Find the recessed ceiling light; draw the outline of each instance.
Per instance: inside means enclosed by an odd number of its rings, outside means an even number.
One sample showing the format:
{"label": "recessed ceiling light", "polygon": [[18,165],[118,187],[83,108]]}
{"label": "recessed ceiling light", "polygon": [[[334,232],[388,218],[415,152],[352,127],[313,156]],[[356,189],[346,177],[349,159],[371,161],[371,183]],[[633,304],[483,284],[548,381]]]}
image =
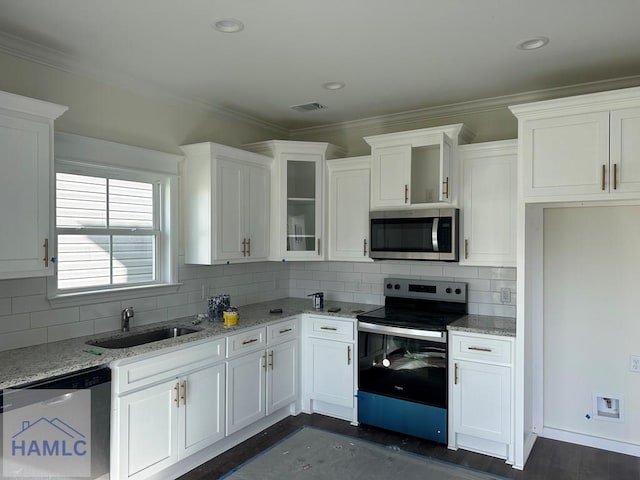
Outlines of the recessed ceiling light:
{"label": "recessed ceiling light", "polygon": [[242,31],[244,28],[244,24],[240,21],[236,19],[223,19],[216,21],[212,24],[213,28],[220,32],[225,33],[236,33]]}
{"label": "recessed ceiling light", "polygon": [[517,46],[518,49],[527,51],[539,49],[545,46],[549,43],[549,38],[540,36],[541,37],[534,37],[520,42]]}
{"label": "recessed ceiling light", "polygon": [[341,82],[327,82],[322,85],[323,89],[332,90],[337,90],[341,89],[345,87],[345,84]]}

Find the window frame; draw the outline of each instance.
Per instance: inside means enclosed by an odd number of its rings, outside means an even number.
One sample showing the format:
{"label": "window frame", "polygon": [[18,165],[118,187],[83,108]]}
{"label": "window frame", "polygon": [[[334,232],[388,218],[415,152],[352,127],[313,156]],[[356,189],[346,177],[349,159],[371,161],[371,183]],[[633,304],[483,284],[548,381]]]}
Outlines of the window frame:
{"label": "window frame", "polygon": [[[143,296],[177,292],[180,285],[177,281],[177,243],[179,234],[177,216],[178,180],[178,164],[183,157],[76,135],[56,133],[55,158],[52,179],[51,196],[52,240],[50,247],[57,258],[58,235],[66,231],[78,232],[79,229],[56,227],[56,182],[57,172],[150,183],[154,186],[154,225],[159,231],[156,237],[155,268],[155,280],[151,282],[107,285],[75,289],[58,289],[57,263],[54,263],[54,275],[47,280],[47,297],[51,305],[57,307],[87,304],[98,301],[121,300]],[[105,229],[89,227],[81,230],[86,234],[102,231],[111,236],[116,230],[128,236],[133,230],[129,228]]]}

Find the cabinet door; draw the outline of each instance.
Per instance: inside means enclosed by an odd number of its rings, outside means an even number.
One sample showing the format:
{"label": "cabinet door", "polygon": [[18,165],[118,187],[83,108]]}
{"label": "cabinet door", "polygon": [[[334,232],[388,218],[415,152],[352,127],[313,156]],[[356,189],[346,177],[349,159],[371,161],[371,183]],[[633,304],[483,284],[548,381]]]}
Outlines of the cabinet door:
{"label": "cabinet door", "polygon": [[608,189],[609,141],[609,112],[604,112],[588,114],[570,115],[546,119],[526,120],[522,128],[523,162],[522,178],[525,197],[546,196],[570,196],[607,193]]}
{"label": "cabinet door", "polygon": [[329,260],[358,261],[372,261],[369,257],[369,231],[370,169],[365,169],[331,172],[330,176],[329,197]]}
{"label": "cabinet door", "polygon": [[611,131],[610,146],[611,150],[610,161],[610,191],[622,193],[631,192],[640,192],[640,108],[631,108],[611,112]]}
{"label": "cabinet door", "polygon": [[176,462],[178,457],[176,440],[178,428],[178,380],[175,379],[162,384],[120,397],[116,401],[116,407],[118,414],[118,431],[116,443],[117,473],[112,474],[118,478],[131,478],[138,479],[145,478],[160,471]]}
{"label": "cabinet door", "polygon": [[217,173],[216,198],[218,219],[216,255],[217,260],[227,260],[244,258],[242,242],[245,240],[243,210],[244,206],[243,171],[243,166],[236,162],[219,159],[217,163]]}
{"label": "cabinet door", "polygon": [[266,352],[263,350],[228,361],[227,365],[226,414],[226,434],[230,435],[265,416],[265,386]]}
{"label": "cabinet door", "polygon": [[45,250],[43,244],[49,237],[49,215],[51,170],[50,147],[50,127],[48,123],[15,118],[0,113],[0,164],[2,168],[2,188],[0,188],[0,219],[4,227],[0,230],[0,278],[52,275],[52,264],[44,265]]}
{"label": "cabinet door", "polygon": [[224,438],[225,434],[225,363],[220,363],[197,371],[180,378],[180,392],[181,398],[180,415],[182,427],[179,431],[179,457],[183,458]]}
{"label": "cabinet door", "polygon": [[384,207],[408,205],[410,196],[409,188],[411,181],[411,145],[398,146],[379,148],[374,149],[372,154],[371,205],[372,209]]}
{"label": "cabinet door", "polygon": [[267,415],[287,406],[296,400],[298,388],[298,341],[294,340],[272,347],[268,352],[267,385],[267,400],[266,411]]}
{"label": "cabinet door", "polygon": [[354,358],[353,344],[315,338],[309,339],[308,364],[310,368],[310,398],[335,405],[353,408],[354,402]]}
{"label": "cabinet door", "polygon": [[497,442],[509,443],[511,427],[511,374],[510,367],[465,361],[454,360],[455,375],[457,380],[453,385],[452,400],[453,414],[453,424],[455,433],[461,433]]}
{"label": "cabinet door", "polygon": [[270,235],[270,170],[263,168],[248,166],[246,168],[246,177],[244,192],[246,198],[245,207],[245,223],[244,227],[246,239],[250,242],[247,246],[248,257],[253,260],[263,259],[267,259],[269,255]]}
{"label": "cabinet door", "polygon": [[283,218],[286,218],[286,223],[283,227],[285,233],[282,250],[287,258],[317,260],[323,257],[323,250],[321,235],[323,226],[322,219],[322,173],[324,162],[323,155],[306,154],[284,155],[283,182],[286,193],[286,200],[283,204],[284,208]]}
{"label": "cabinet door", "polygon": [[500,147],[505,142],[496,142],[493,149],[494,141],[477,147],[471,146],[461,151],[463,174],[463,197],[462,210],[463,220],[461,265],[470,265],[504,267],[515,266],[516,226],[516,201],[517,179],[516,174],[517,148],[514,142],[506,148]]}

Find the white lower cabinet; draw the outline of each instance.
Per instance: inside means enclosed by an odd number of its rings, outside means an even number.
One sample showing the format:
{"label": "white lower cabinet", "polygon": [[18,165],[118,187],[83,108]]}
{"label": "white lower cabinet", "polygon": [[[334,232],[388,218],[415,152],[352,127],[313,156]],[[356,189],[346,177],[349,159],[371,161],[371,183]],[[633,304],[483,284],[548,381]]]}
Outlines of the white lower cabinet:
{"label": "white lower cabinet", "polygon": [[[280,322],[263,328],[241,333],[228,338],[229,346],[237,345],[229,349],[230,355],[237,355],[227,361],[227,396],[226,433],[230,435],[270,414],[295,402],[297,398],[298,388],[298,319]],[[263,348],[266,342],[267,348]]]}
{"label": "white lower cabinet", "polygon": [[115,393],[114,439],[112,443],[112,470],[114,478],[139,479],[146,478],[159,472],[197,451],[224,438],[224,406],[225,366],[222,361],[224,343],[218,340],[136,362],[114,367]]}
{"label": "white lower cabinet", "polygon": [[449,448],[454,449],[461,448],[505,459],[508,464],[513,462],[513,338],[457,332],[451,332],[450,338],[449,421]]}
{"label": "white lower cabinet", "polygon": [[304,318],[305,345],[303,402],[303,410],[310,412],[317,412],[356,422],[357,417],[355,409],[356,375],[355,323],[354,319],[316,316],[311,315]]}

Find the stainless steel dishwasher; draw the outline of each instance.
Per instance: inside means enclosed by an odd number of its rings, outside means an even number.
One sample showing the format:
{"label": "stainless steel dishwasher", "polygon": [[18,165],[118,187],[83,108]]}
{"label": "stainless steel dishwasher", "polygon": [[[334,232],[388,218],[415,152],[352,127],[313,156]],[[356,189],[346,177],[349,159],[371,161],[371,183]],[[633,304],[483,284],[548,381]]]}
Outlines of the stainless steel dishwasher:
{"label": "stainless steel dishwasher", "polygon": [[[98,366],[17,386],[0,391],[0,425],[2,432],[2,454],[3,464],[0,478],[20,478],[33,471],[26,456],[37,457],[44,462],[39,477],[49,475],[57,477],[109,480],[110,437],[111,370],[105,366]],[[86,457],[81,460],[86,462],[85,471],[90,467],[90,475],[60,475],[58,468],[67,469],[75,454]],[[61,408],[72,409],[70,414],[60,415]],[[72,410],[79,400],[83,402],[80,409]],[[21,425],[17,429],[12,425],[20,418]],[[38,412],[34,417],[23,412]],[[88,429],[78,428],[78,424],[85,425]],[[33,431],[30,438],[26,436]]]}

